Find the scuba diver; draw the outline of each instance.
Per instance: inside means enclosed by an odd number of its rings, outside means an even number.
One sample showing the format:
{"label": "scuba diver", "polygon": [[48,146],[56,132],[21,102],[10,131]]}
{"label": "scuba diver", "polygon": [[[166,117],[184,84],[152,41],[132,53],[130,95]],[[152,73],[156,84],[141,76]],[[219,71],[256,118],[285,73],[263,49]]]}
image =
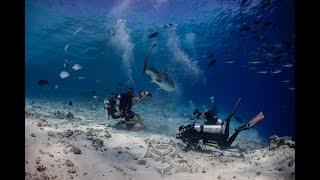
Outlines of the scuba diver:
{"label": "scuba diver", "polygon": [[129,91],[125,92],[126,93],[121,93],[117,95],[113,98],[105,99],[104,102],[105,109],[107,112],[107,117],[111,116],[113,120],[114,119],[123,118],[125,119],[125,121],[121,121],[117,124],[126,124],[126,127],[129,129],[133,128],[138,122],[141,126],[145,126],[143,124],[143,120],[138,114],[134,113],[131,109],[133,104],[139,102],[143,101],[147,96],[152,96],[152,94],[146,91],[140,91],[139,96],[135,96],[134,93],[133,88],[129,88]]}
{"label": "scuba diver", "polygon": [[[229,138],[229,131],[230,121],[237,109],[240,103],[240,97],[234,108],[224,120],[219,119],[216,113],[211,113],[215,111],[208,111],[203,113],[196,109],[193,114],[195,119],[204,119],[208,121],[203,125],[198,125],[194,123],[186,126],[179,126],[179,132],[176,136],[176,138],[181,140],[187,145],[186,150],[192,146],[197,148],[205,144],[209,145],[213,143],[217,144],[220,147],[230,147],[241,130],[242,131],[251,128],[261,121],[264,117],[263,113],[261,112],[254,117],[247,123],[235,129],[235,131]],[[208,125],[208,122],[213,123]]]}

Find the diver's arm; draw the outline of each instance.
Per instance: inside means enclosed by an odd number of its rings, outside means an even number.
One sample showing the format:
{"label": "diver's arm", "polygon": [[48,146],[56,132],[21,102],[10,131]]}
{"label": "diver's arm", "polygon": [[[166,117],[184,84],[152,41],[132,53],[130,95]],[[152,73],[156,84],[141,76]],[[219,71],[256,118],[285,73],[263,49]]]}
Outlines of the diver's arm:
{"label": "diver's arm", "polygon": [[138,96],[133,97],[132,99],[133,103],[140,102],[144,100],[149,94],[150,97],[151,94],[147,92],[145,94],[141,95],[141,94]]}
{"label": "diver's arm", "polygon": [[133,97],[132,101],[134,102],[132,103],[140,102],[144,100],[146,96],[135,96],[137,97]]}

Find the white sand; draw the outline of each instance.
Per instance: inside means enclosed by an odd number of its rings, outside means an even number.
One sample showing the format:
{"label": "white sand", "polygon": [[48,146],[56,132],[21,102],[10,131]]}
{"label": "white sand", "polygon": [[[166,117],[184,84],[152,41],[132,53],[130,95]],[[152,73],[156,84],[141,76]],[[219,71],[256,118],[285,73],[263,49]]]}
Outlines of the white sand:
{"label": "white sand", "polygon": [[[208,152],[182,151],[179,141],[172,137],[150,132],[133,132],[122,130],[118,130],[106,124],[103,114],[97,113],[89,108],[73,106],[69,108],[65,105],[40,102],[32,105],[30,101],[26,101],[25,137],[26,179],[120,179],[145,180],[171,179],[219,179],[294,179],[295,165],[288,166],[289,161],[294,161],[294,149],[285,147],[274,150],[269,150],[265,148],[241,152],[237,149],[220,150],[212,148],[208,148]],[[146,152],[149,140],[154,140],[164,142],[169,142],[170,138],[177,143],[177,154],[165,161],[157,160],[151,157],[144,158],[146,164],[139,164],[139,158]],[[96,150],[92,144],[92,140],[88,139],[86,134],[91,127],[94,135],[91,137],[102,139],[104,146],[100,149]],[[73,112],[75,117],[72,119],[59,119],[52,114],[57,110],[67,112]],[[163,176],[156,170],[155,166],[164,165],[170,161],[174,167]],[[74,154],[68,144],[77,147],[81,150],[81,154]],[[73,135],[69,137],[63,137],[63,135],[68,129],[73,131]],[[74,165],[70,167],[66,165],[65,160],[70,160]],[[46,169],[41,170],[38,166],[42,166]],[[52,134],[54,136],[49,136],[48,132]],[[241,144],[241,140],[236,143]],[[30,136],[33,133],[35,137]],[[107,136],[109,133],[111,137]]]}

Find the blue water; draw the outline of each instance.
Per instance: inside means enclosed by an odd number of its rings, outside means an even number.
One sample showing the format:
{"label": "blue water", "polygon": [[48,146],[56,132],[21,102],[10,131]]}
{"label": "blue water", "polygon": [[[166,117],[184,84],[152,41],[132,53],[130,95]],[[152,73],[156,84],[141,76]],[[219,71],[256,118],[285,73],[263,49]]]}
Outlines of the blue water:
{"label": "blue water", "polygon": [[[241,5],[239,0],[196,0],[192,1],[172,0],[152,0],[148,1],[136,0],[94,0],[88,1],[70,0],[66,1],[46,0],[26,0],[26,14],[26,47],[25,68],[26,96],[65,96],[66,100],[70,95],[89,96],[91,91],[96,91],[98,96],[105,97],[122,89],[118,86],[118,82],[134,86],[136,90],[146,89],[154,94],[152,100],[176,105],[177,110],[182,106],[188,107],[192,104],[202,110],[213,105],[209,97],[214,96],[214,102],[218,107],[222,117],[229,112],[238,98],[242,97],[242,103],[237,113],[244,119],[248,120],[262,110],[266,118],[254,128],[262,135],[267,137],[273,134],[295,136],[294,128],[295,92],[288,87],[294,87],[294,0],[247,0]],[[176,92],[167,92],[158,89],[157,85],[149,82],[147,75],[141,76],[144,58],[148,49],[154,43],[159,44],[151,53],[150,65],[163,72],[167,72],[174,82],[176,87]],[[275,59],[278,44],[284,45],[283,41],[287,41],[292,45],[277,62],[269,63]],[[208,69],[207,65],[210,61],[209,55],[213,55],[218,62]],[[37,85],[39,79],[47,79],[50,83],[42,88]],[[58,76],[62,70],[70,72],[70,77],[62,79]],[[70,69],[75,64],[80,64],[83,68],[77,71]],[[152,39],[146,37],[153,32],[159,32],[158,36]],[[245,23],[251,28],[247,31],[239,32]],[[270,26],[263,28],[262,24],[268,21],[272,22]],[[248,64],[248,60],[263,62],[259,64]],[[162,26],[171,22],[173,27],[167,28]],[[64,65],[65,58],[70,64],[65,69]],[[258,71],[269,71],[265,74],[259,74]],[[293,67],[283,67],[289,62]],[[271,73],[280,68],[281,73]],[[231,60],[235,60],[233,64],[225,63]],[[267,50],[263,51],[263,46],[268,46]],[[287,83],[280,82],[284,80],[291,80]],[[258,25],[252,22],[257,19]],[[256,31],[256,38],[253,31]]]}

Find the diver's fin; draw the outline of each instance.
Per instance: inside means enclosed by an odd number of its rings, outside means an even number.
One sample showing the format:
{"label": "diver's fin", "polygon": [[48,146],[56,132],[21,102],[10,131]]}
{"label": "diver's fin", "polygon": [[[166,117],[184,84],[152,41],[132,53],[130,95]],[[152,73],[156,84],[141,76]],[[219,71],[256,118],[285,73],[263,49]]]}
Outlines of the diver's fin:
{"label": "diver's fin", "polygon": [[141,77],[143,75],[147,67],[147,61],[150,55],[152,49],[157,46],[157,43],[156,43],[152,45],[149,49],[146,56],[145,57],[144,65],[142,74]]}
{"label": "diver's fin", "polygon": [[264,116],[262,112],[259,113],[259,114],[254,117],[246,124],[239,127],[234,130],[239,131],[240,131],[248,129],[253,127],[254,126],[264,118]]}
{"label": "diver's fin", "polygon": [[239,98],[235,105],[233,110],[230,112],[226,119],[228,122],[230,120],[235,113],[240,103],[241,99],[242,98]]}

